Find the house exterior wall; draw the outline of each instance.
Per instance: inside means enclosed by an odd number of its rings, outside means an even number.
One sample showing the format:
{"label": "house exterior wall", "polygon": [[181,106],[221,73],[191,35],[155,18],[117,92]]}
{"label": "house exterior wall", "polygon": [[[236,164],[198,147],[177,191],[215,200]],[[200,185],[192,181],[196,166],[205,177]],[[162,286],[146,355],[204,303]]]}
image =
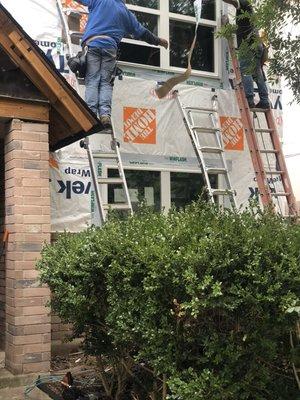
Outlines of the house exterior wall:
{"label": "house exterior wall", "polygon": [[[0,350],[3,350],[5,345],[5,270],[4,257],[1,253],[2,247],[2,243],[0,243]],[[0,237],[1,239],[4,231],[4,221],[5,209],[4,202],[5,204],[4,197],[4,153],[4,140],[0,137]]]}
{"label": "house exterior wall", "polygon": [[5,296],[6,338],[6,367],[14,374],[49,371],[50,367],[51,330],[49,309],[45,306],[50,296],[49,289],[41,285],[38,280],[38,273],[34,267],[38,259],[44,242],[50,242],[50,210],[48,144],[48,125],[13,120],[5,137],[5,227],[10,232],[5,259],[6,269],[6,292]]}

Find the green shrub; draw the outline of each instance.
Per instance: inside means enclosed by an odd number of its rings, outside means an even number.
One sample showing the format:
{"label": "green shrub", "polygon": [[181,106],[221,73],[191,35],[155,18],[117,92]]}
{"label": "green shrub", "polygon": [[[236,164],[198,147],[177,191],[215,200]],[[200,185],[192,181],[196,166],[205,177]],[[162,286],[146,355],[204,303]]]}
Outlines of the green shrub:
{"label": "green shrub", "polygon": [[172,211],[168,217],[143,209],[133,217],[122,221],[113,219],[101,229],[92,228],[76,235],[62,234],[54,246],[45,246],[41,260],[38,264],[42,281],[49,285],[53,295],[52,308],[63,320],[74,324],[74,336],[84,336],[85,352],[101,356],[100,360],[111,363],[120,384],[112,383],[109,393],[113,398],[119,399],[127,377],[132,374],[134,364],[154,372],[148,377],[161,399],[160,384],[162,375],[167,378],[169,399],[188,400],[291,400],[297,398],[297,387],[292,372],[291,357],[297,358],[296,349],[292,355],[289,339],[290,332],[295,325],[297,314],[289,310],[299,304],[300,228],[274,215],[250,210],[240,213],[227,211],[221,212],[214,206],[204,203],[196,203],[181,211]]}

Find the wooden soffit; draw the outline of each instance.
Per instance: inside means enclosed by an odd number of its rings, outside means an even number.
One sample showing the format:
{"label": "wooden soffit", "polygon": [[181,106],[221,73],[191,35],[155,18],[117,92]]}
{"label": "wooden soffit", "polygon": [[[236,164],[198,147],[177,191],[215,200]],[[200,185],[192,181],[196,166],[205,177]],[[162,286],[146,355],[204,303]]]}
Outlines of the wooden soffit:
{"label": "wooden soffit", "polygon": [[95,115],[77,93],[57,70],[35,43],[14,19],[6,9],[0,3],[0,46],[10,58],[30,80],[33,84],[48,100],[51,106],[50,113],[50,126],[49,137],[50,149],[53,151],[63,147],[91,134],[103,130],[103,127]]}

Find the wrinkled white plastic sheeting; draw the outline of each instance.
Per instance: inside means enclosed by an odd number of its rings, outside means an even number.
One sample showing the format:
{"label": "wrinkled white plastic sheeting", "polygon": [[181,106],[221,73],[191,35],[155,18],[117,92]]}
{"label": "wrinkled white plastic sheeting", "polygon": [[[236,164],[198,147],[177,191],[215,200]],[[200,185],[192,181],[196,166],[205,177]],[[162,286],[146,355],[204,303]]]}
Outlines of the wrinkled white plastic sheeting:
{"label": "wrinkled white plastic sheeting", "polygon": [[56,0],[2,0],[1,2],[29,35],[36,40],[50,40],[52,41],[61,35],[61,25],[56,4]]}
{"label": "wrinkled white plastic sheeting", "polygon": [[[154,92],[156,82],[142,79],[130,78],[125,78],[115,83],[113,101],[113,116],[117,138],[121,146],[123,163],[128,168],[140,166],[140,168],[163,168],[175,171],[182,171],[199,170],[198,163],[175,100],[170,96],[159,101]],[[61,153],[58,158],[56,154],[57,165],[51,168],[52,214],[53,227],[58,230],[65,229],[81,230],[90,222],[90,196],[93,189],[89,186],[88,165],[83,159],[71,154]],[[226,151],[226,156],[231,177],[232,186],[237,192],[237,205],[247,206],[249,198],[255,196],[257,189],[254,172],[245,136],[243,149]],[[139,143],[124,141],[125,133],[124,108],[150,110],[151,115],[155,114],[155,143]],[[181,85],[177,88],[185,105],[199,107],[209,107],[213,93],[209,88],[203,88]],[[217,90],[220,115],[226,117],[239,118],[239,112],[235,98],[234,91]],[[110,143],[100,134],[89,137],[92,147],[106,151],[110,151]],[[195,121],[197,125],[209,126],[210,121],[202,115]],[[210,155],[209,166],[218,166],[219,157]],[[106,159],[99,164],[103,173],[110,164]],[[210,135],[201,135],[201,144],[210,145],[206,141]],[[74,220],[70,217],[75,214]],[[270,143],[266,144],[271,148]]]}
{"label": "wrinkled white plastic sheeting", "polygon": [[[144,165],[181,170],[197,169],[197,162],[187,133],[174,100],[169,97],[160,101],[153,95],[156,82],[144,79],[133,79],[116,80],[113,99],[113,115],[116,122],[116,133],[121,145],[125,165]],[[51,208],[52,231],[61,231],[65,229],[73,232],[83,230],[91,221],[91,195],[92,191],[89,174],[89,168],[85,151],[80,148],[77,143],[53,154],[50,170]],[[52,58],[57,68],[68,78],[69,76],[62,47],[58,49],[62,34],[61,22],[55,0],[2,0],[2,3],[33,39],[37,41],[43,51]],[[123,119],[124,107],[131,107],[155,109],[157,127],[156,144],[140,144],[124,142],[123,137],[124,123]],[[246,141],[244,141],[244,151],[226,151],[233,187],[237,191],[237,204],[247,204],[248,198],[256,191],[256,186],[253,169]],[[187,105],[207,107],[210,102],[211,90],[185,85],[181,85],[178,89]],[[220,90],[218,93],[221,115],[235,117],[239,115],[233,91]],[[95,135],[90,140],[96,149],[102,144],[101,135]],[[281,122],[281,110],[275,112],[277,120]]]}

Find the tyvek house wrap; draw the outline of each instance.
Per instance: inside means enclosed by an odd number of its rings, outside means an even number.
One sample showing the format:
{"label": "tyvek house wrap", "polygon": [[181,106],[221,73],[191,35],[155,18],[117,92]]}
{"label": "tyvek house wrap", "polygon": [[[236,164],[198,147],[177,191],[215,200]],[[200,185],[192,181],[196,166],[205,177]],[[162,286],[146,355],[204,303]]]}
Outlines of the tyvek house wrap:
{"label": "tyvek house wrap", "polygon": [[[132,78],[125,78],[115,82],[113,101],[113,116],[115,123],[117,137],[121,145],[122,158],[126,167],[163,168],[169,170],[185,171],[198,170],[198,164],[174,98],[170,95],[160,101],[155,94],[156,81]],[[50,176],[52,232],[66,230],[74,232],[84,229],[91,223],[92,189],[88,163],[85,151],[77,143],[50,155]],[[62,25],[55,0],[2,0],[2,3],[33,39],[35,39],[41,48],[54,62],[59,71],[66,77],[70,84],[74,84],[74,76],[70,73],[65,59],[66,47],[62,42]],[[229,90],[217,90],[224,144],[233,187],[236,191],[238,205],[247,205],[248,199],[254,196],[257,189],[254,177],[254,173],[235,98],[234,92]],[[178,89],[184,103],[189,106],[204,107],[209,106],[212,93],[210,89],[179,84]],[[94,135],[91,139],[92,146],[96,149],[109,147],[101,135]],[[280,128],[282,119],[281,110],[276,110],[276,119]],[[212,157],[209,161],[211,166],[218,166],[216,158]],[[101,172],[105,173],[106,164],[99,160]],[[199,124],[209,124],[209,121],[199,118]],[[271,100],[278,102],[278,95]],[[260,120],[262,127],[264,122]]]}

